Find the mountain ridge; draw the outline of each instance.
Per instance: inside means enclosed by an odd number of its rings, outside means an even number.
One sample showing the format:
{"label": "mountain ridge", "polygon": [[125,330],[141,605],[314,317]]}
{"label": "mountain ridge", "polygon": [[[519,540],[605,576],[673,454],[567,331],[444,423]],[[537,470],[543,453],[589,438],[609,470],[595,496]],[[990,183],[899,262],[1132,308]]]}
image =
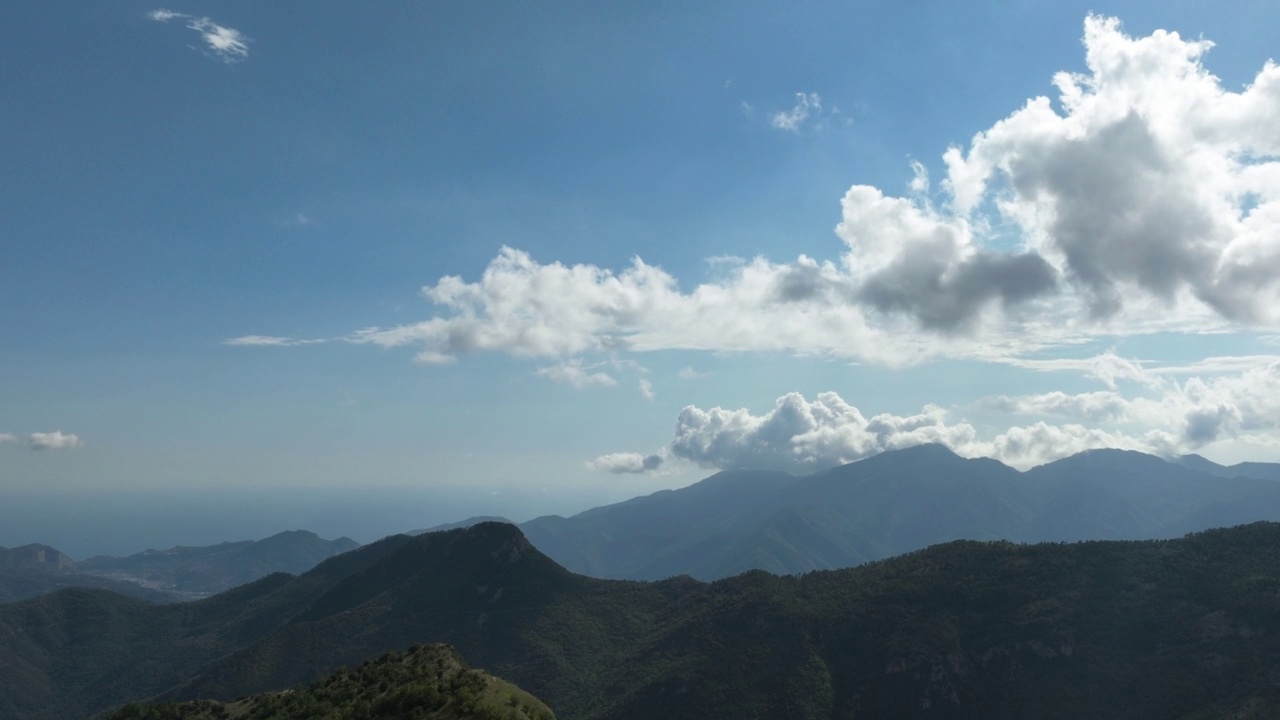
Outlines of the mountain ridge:
{"label": "mountain ridge", "polygon": [[800,477],[766,471],[723,471],[695,484],[585,511],[571,517],[545,516],[520,524],[532,542],[568,569],[600,578],[650,580],[684,573],[708,581],[756,568],[782,574],[851,566],[955,539],[1035,541],[1176,537],[1193,531],[1259,520],[1280,520],[1280,485],[1265,478],[1280,465],[1256,464],[1245,469],[1257,475],[1214,475],[1196,467],[1194,461],[1171,461],[1134,451],[1094,449],[1020,472],[991,458],[963,458],[942,445],[926,444],[882,453],[851,463]]}
{"label": "mountain ridge", "polygon": [[[779,577],[758,570],[710,583],[677,577],[658,582],[608,581],[570,574],[541,553],[514,526],[491,524],[417,537],[394,536],[295,578],[273,576],[227,594],[178,606],[152,606],[92,591],[66,591],[0,610],[0,682],[15,683],[12,667],[28,668],[18,691],[6,685],[0,693],[0,715],[27,720],[76,716],[158,692],[163,699],[229,699],[267,689],[296,686],[413,642],[448,642],[471,661],[544,700],[561,718],[847,717],[1068,717],[1128,718],[1213,717],[1280,711],[1280,634],[1266,631],[1280,622],[1280,523],[1259,523],[1171,540],[1022,545],[1005,542],[956,541],[853,568]],[[92,675],[72,683],[61,648],[72,647]],[[20,632],[26,617],[46,619],[39,637]],[[201,647],[203,660],[175,668],[172,660]],[[87,656],[96,652],[117,658],[106,666]]]}
{"label": "mountain ridge", "polygon": [[346,536],[329,541],[306,529],[281,532],[259,540],[229,541],[207,546],[176,546],[162,550],[150,549],[124,557],[96,556],[75,564],[81,573],[132,582],[143,586],[168,591],[188,599],[213,594],[247,583],[274,572],[303,573],[329,557],[355,549],[360,545]]}

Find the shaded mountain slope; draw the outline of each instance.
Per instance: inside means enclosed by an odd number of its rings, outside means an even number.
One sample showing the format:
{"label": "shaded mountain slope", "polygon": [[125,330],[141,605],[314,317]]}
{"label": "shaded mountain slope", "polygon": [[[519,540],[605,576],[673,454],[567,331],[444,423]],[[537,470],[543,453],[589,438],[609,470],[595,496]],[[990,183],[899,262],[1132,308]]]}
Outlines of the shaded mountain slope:
{"label": "shaded mountain slope", "polygon": [[[960,540],[853,569],[780,577],[757,571],[708,584],[681,577],[653,583],[597,580],[568,573],[532,547],[513,525],[488,524],[415,538],[400,536],[335,559],[300,577],[275,576],[224,595],[177,608],[198,608],[199,618],[101,593],[63,592],[0,610],[0,713],[7,717],[79,717],[165,688],[164,699],[231,698],[301,684],[412,642],[450,642],[467,658],[541,698],[562,718],[840,718],[867,717],[982,718],[1202,718],[1280,714],[1280,548],[1280,524],[1262,523],[1164,541],[1024,545]],[[15,684],[14,667],[26,672]]]}
{"label": "shaded mountain slope", "polygon": [[1141,453],[1105,450],[1091,451],[1022,472],[990,459],[964,459],[941,446],[925,445],[884,453],[845,466],[799,478],[768,472],[725,472],[681,490],[665,491],[565,518],[553,516],[534,519],[521,526],[535,545],[571,570],[604,578],[656,579],[685,573],[709,581],[757,568],[781,574],[848,567],[956,539],[1003,539],[1020,542],[1176,537],[1194,531],[1261,520],[1280,520],[1280,483],[1254,477],[1213,475],[1188,462],[1173,463]]}
{"label": "shaded mountain slope", "polygon": [[[758,571],[709,584],[681,577],[655,583],[595,580],[569,574],[533,548],[513,526],[483,523],[473,528],[396,541],[327,587],[321,578],[276,576],[215,600],[224,616],[222,650],[237,636],[244,644],[230,653],[209,653],[204,667],[169,667],[194,627],[162,619],[167,608],[98,599],[99,610],[77,614],[74,649],[88,653],[106,634],[109,646],[129,661],[99,666],[97,682],[69,688],[60,662],[44,666],[43,684],[54,694],[81,695],[79,708],[106,707],[101,689],[144,686],[132,664],[177,686],[165,698],[233,697],[302,683],[409,642],[449,641],[465,656],[545,700],[563,718],[708,717],[1217,717],[1255,708],[1280,712],[1280,599],[1280,524],[1259,524],[1167,541],[1021,545],[959,541],[853,569],[782,578]],[[48,631],[29,645],[14,644],[12,614],[39,601],[0,610],[0,657],[21,660],[52,655],[51,641],[67,649],[69,593],[58,593],[62,617],[43,616]],[[275,607],[277,625],[267,632],[242,630],[243,623],[264,616],[262,606]],[[48,703],[28,692],[26,714],[7,712],[6,717],[39,717]]]}
{"label": "shaded mountain slope", "polygon": [[503,668],[519,665],[538,686],[560,698],[587,702],[585,695],[607,678],[626,672],[625,651],[653,624],[654,615],[668,597],[660,588],[638,583],[608,583],[570,574],[532,547],[515,526],[487,522],[470,528],[416,537],[377,563],[353,573],[301,610],[287,626],[210,666],[200,676],[164,696],[170,699],[234,696],[304,683],[337,665],[351,664],[412,641],[450,642],[475,664],[501,674]]}
{"label": "shaded mountain slope", "polygon": [[157,694],[197,673],[213,661],[280,628],[313,599],[361,567],[376,562],[408,540],[401,535],[331,559],[300,578],[278,573],[207,599],[181,604],[156,606],[104,591],[68,589],[0,608],[0,718],[81,718],[129,700]]}
{"label": "shaded mountain slope", "polygon": [[691,486],[677,490],[669,490],[586,511],[570,518],[546,515],[519,526],[534,545],[571,571],[596,577],[652,580],[682,574],[706,577],[723,575],[721,570],[739,550],[735,547],[775,510],[797,478],[783,473],[761,471],[721,472]]}
{"label": "shaded mountain slope", "polygon": [[391,653],[353,668],[343,668],[302,688],[259,694],[226,703],[205,700],[126,707],[112,714],[109,720],[215,720],[232,717],[248,720],[271,720],[275,718],[347,718],[351,720],[395,720],[408,717],[434,720],[554,720],[553,714],[542,702],[512,684],[468,666],[450,645],[415,645],[406,653]]}
{"label": "shaded mountain slope", "polygon": [[1280,463],[1243,462],[1228,466],[1215,463],[1199,455],[1192,454],[1179,456],[1175,461],[1185,466],[1220,477],[1228,478],[1241,477],[1246,477],[1258,479],[1280,481]]}

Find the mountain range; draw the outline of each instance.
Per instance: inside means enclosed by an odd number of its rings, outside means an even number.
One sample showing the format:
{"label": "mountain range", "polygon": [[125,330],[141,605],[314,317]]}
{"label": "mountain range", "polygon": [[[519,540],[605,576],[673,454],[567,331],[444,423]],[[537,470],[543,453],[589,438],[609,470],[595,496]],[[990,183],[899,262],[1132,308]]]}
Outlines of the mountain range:
{"label": "mountain range", "polygon": [[309,570],[325,559],[355,549],[360,544],[346,537],[328,541],[309,531],[296,530],[279,533],[258,541],[223,542],[216,545],[195,547],[179,546],[163,550],[148,550],[125,557],[96,556],[76,564],[82,573],[132,581],[145,586],[161,588],[187,596],[200,596],[217,593],[258,579],[274,572],[299,573]]}
{"label": "mountain range", "polygon": [[88,575],[77,571],[75,564],[70,557],[54,548],[40,544],[29,544],[14,548],[0,548],[0,605],[44,594],[69,587],[99,588],[153,602],[172,602],[180,598],[171,593],[126,581]]}
{"label": "mountain range", "polygon": [[514,525],[483,523],[469,528],[414,537],[395,536],[330,559],[298,578],[279,574],[204,600],[161,607],[99,591],[65,590],[0,609],[0,716],[16,719],[88,717],[131,700],[222,700],[291,687],[415,642],[449,642],[471,661],[542,699],[560,718],[839,718],[872,717],[975,718],[1174,718],[1273,717],[1280,709],[1280,524],[1260,523],[1165,541],[1019,544],[958,541],[855,568],[780,577],[757,571],[707,584],[684,576],[656,582],[598,580],[570,573],[534,548]]}
{"label": "mountain range", "polygon": [[1280,464],[1248,463],[1225,467],[1193,455],[1171,461],[1131,451],[1093,450],[1022,472],[988,458],[965,459],[936,444],[883,453],[854,463],[802,477],[767,471],[724,471],[680,490],[667,490],[568,517],[544,516],[520,525],[532,543],[569,570],[599,578],[653,580],[683,574],[710,581],[758,568],[781,575],[847,567],[958,539],[1026,542],[1168,538],[1199,530],[1280,518]]}
{"label": "mountain range", "polygon": [[66,587],[100,588],[154,602],[174,602],[208,596],[258,579],[274,572],[300,573],[309,570],[323,560],[359,546],[347,537],[327,541],[308,531],[288,531],[257,541],[225,542],[214,546],[194,547],[179,546],[163,550],[149,550],[126,557],[99,556],[78,562],[52,547],[34,544],[8,550],[0,547],[0,604],[32,597]]}

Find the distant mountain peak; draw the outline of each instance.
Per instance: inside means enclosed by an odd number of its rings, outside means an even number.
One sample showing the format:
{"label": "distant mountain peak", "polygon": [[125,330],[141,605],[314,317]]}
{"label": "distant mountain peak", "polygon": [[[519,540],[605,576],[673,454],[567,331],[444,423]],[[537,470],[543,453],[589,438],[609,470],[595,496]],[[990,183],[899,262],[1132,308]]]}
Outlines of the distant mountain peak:
{"label": "distant mountain peak", "polygon": [[517,526],[507,522],[485,521],[471,526],[460,531],[465,537],[472,538],[487,547],[491,547],[490,557],[500,564],[514,564],[531,551],[536,552],[533,546]]}
{"label": "distant mountain peak", "polygon": [[941,443],[924,443],[918,445],[897,449],[887,450],[855,462],[850,465],[864,465],[873,466],[878,464],[891,465],[918,465],[924,463],[942,463],[968,460]]}
{"label": "distant mountain peak", "polygon": [[1178,464],[1157,456],[1133,450],[1114,448],[1097,448],[1086,450],[1047,464],[1080,465],[1089,466],[1102,463],[1113,466],[1121,466],[1160,467]]}
{"label": "distant mountain peak", "polygon": [[901,457],[910,457],[915,456],[933,458],[951,458],[964,459],[943,443],[924,443],[904,448],[885,451],[883,455],[895,455]]}
{"label": "distant mountain peak", "polygon": [[34,543],[10,549],[0,548],[0,566],[37,568],[59,570],[72,568],[74,564],[71,558],[55,548],[42,544]]}
{"label": "distant mountain peak", "polygon": [[513,524],[509,519],[501,516],[473,516],[461,521],[437,525],[425,528],[412,530],[404,534],[413,535],[419,535],[434,532],[439,532],[463,528],[467,528],[480,523],[487,522],[493,522]]}

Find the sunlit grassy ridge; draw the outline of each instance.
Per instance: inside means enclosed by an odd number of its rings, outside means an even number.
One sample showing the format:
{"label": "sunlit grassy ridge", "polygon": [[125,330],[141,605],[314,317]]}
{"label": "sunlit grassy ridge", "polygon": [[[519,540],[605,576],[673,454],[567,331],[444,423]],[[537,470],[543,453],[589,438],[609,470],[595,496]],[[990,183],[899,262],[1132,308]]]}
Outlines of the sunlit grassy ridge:
{"label": "sunlit grassy ridge", "polygon": [[324,720],[554,720],[553,714],[542,702],[508,682],[468,667],[455,650],[447,645],[415,645],[406,653],[391,653],[353,668],[343,668],[302,688],[260,694],[224,703],[208,700],[146,705],[132,704],[112,714],[109,720],[280,720],[291,717]]}

